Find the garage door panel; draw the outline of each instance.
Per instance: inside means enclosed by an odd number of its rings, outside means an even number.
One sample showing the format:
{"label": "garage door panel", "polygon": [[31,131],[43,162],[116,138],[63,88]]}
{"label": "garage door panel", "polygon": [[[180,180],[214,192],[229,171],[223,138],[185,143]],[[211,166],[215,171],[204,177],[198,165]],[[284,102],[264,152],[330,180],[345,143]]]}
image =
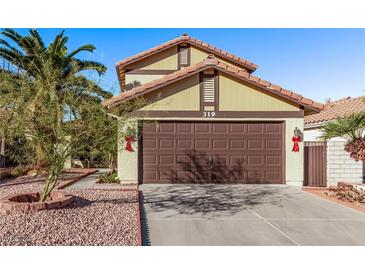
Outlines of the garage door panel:
{"label": "garage door panel", "polygon": [[241,123],[234,123],[229,125],[230,129],[230,133],[235,134],[241,134],[245,133],[245,124]]}
{"label": "garage door panel", "polygon": [[214,124],[213,122],[212,127],[212,133],[217,133],[219,134],[228,133],[228,125],[224,123],[216,123]]}
{"label": "garage door panel", "polygon": [[210,140],[208,139],[198,139],[194,141],[195,143],[195,149],[209,149],[210,145]]}
{"label": "garage door panel", "polygon": [[173,133],[175,130],[175,125],[171,123],[160,123],[162,124],[157,124],[156,127],[158,128],[158,132],[163,133]]}
{"label": "garage door panel", "polygon": [[193,147],[193,141],[188,139],[182,140],[177,140],[177,148],[180,149],[192,149]]}
{"label": "garage door panel", "polygon": [[152,154],[154,155],[144,155],[143,161],[144,159],[144,164],[148,166],[149,165],[156,165],[157,163],[157,161],[158,155]]}
{"label": "garage door panel", "polygon": [[247,164],[250,165],[263,165],[264,163],[264,156],[249,155],[247,158]]}
{"label": "garage door panel", "polygon": [[266,133],[275,134],[280,134],[282,128],[280,124],[273,123],[269,124],[271,123],[267,124],[265,124],[265,131]]}
{"label": "garage door panel", "polygon": [[249,150],[254,149],[258,149],[260,150],[264,148],[264,140],[260,139],[248,139],[247,142],[247,149]]}
{"label": "garage door panel", "polygon": [[272,155],[274,156],[265,156],[265,164],[268,165],[281,165],[281,157],[276,155]]}
{"label": "garage door panel", "polygon": [[193,131],[193,124],[187,123],[178,123],[177,126],[177,133],[192,133]]}
{"label": "garage door panel", "polygon": [[254,123],[250,124],[247,124],[247,133],[250,134],[260,134],[264,133],[264,125],[261,123]]}
{"label": "garage door panel", "polygon": [[281,144],[280,140],[265,140],[265,147],[268,149],[276,149],[281,150]]}
{"label": "garage door panel", "polygon": [[171,154],[172,155],[160,155],[159,158],[159,164],[162,165],[169,165],[169,166],[174,164],[175,163],[174,159],[175,161],[175,155]]}
{"label": "garage door panel", "polygon": [[142,179],[144,183],[210,183],[283,183],[283,128],[283,123],[251,122],[225,122],[219,123],[197,122],[174,122],[162,121],[157,124],[149,124],[143,128],[142,149],[143,170]]}
{"label": "garage door panel", "polygon": [[166,139],[168,140],[159,140],[159,148],[162,149],[170,149],[174,148],[175,144],[175,141],[171,139]]}
{"label": "garage door panel", "polygon": [[194,129],[195,133],[209,133],[210,131],[210,124],[206,123],[195,123],[194,125]]}
{"label": "garage door panel", "polygon": [[230,145],[229,148],[232,149],[244,149],[245,147],[245,140],[241,139],[231,139],[233,140],[229,140]]}
{"label": "garage door panel", "polygon": [[215,149],[225,149],[229,148],[227,146],[227,140],[223,139],[213,139],[212,142],[212,148]]}

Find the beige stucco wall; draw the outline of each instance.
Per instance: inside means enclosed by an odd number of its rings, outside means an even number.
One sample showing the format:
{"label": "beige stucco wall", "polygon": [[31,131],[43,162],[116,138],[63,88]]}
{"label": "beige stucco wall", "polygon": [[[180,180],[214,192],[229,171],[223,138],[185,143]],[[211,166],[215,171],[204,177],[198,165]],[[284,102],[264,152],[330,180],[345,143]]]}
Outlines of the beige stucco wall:
{"label": "beige stucco wall", "polygon": [[130,83],[134,81],[138,81],[142,84],[149,82],[162,77],[166,75],[150,75],[142,74],[144,75],[134,74],[126,74],[125,76],[126,80],[126,84]]}
{"label": "beige stucco wall", "polygon": [[[206,52],[193,46],[191,46],[190,49],[190,56],[191,65],[198,63],[202,61],[207,58],[207,56],[211,53],[207,52]],[[217,59],[231,66],[236,67],[241,69],[244,68],[237,65],[226,60],[224,60],[216,56]]]}
{"label": "beige stucco wall", "polygon": [[299,106],[280,99],[266,94],[262,92],[257,89],[252,88],[246,85],[241,81],[221,74],[219,77],[219,109],[222,111],[299,111]]}
{"label": "beige stucco wall", "polygon": [[122,133],[126,127],[130,126],[137,128],[137,120],[129,120],[131,121],[124,126],[119,126],[118,131],[119,140],[118,141],[118,151],[117,166],[118,176],[122,184],[138,184],[138,142],[136,141],[132,142],[132,147],[135,152],[130,152],[125,150],[125,146],[126,144]]}
{"label": "beige stucco wall", "polygon": [[[303,186],[304,176],[303,164],[304,162],[303,145],[302,141],[299,145],[300,147],[300,152],[292,152],[292,148],[293,144],[291,140],[293,132],[296,127],[303,132],[304,120],[303,118],[288,118],[284,119],[280,118],[274,119],[267,118],[257,119],[250,119],[236,118],[232,119],[214,118],[181,118],[177,117],[163,118],[156,117],[145,119],[148,120],[158,120],[205,121],[269,121],[285,121],[285,133],[284,137],[285,147],[285,180],[287,185]],[[126,183],[135,182],[138,177],[138,158],[137,147],[135,146],[136,153],[130,153],[119,149],[118,158],[118,174],[122,182]]]}
{"label": "beige stucco wall", "polygon": [[138,62],[132,64],[127,67],[129,69],[151,69],[172,70],[177,70],[178,59],[177,52],[177,46],[173,46],[175,47],[169,48],[167,49],[151,56]]}
{"label": "beige stucco wall", "polygon": [[[146,106],[140,110],[154,110],[179,111],[183,110],[190,111],[199,111],[200,107],[199,80],[199,75],[197,74],[172,84],[157,90],[151,93],[145,97],[147,101],[150,100],[157,101]],[[167,94],[172,91],[178,91],[168,97],[162,98],[163,94]]]}

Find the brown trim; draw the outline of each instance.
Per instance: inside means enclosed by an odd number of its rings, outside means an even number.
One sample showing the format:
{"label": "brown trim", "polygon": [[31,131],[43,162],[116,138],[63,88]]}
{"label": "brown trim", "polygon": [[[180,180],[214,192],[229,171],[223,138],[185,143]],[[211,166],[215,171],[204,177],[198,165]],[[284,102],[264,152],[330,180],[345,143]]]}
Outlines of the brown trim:
{"label": "brown trim", "polygon": [[[191,63],[191,59],[190,44],[186,43],[188,44],[183,46],[180,44],[177,46],[178,50],[178,63],[177,65],[179,71],[180,69],[185,67],[189,67]],[[181,64],[181,60],[180,53],[181,48],[186,48],[187,50],[187,64]]]}
{"label": "brown trim", "polygon": [[[215,111],[215,116],[211,119],[218,118],[304,118],[304,113],[301,109],[301,111]],[[131,112],[130,117],[137,117],[144,118],[142,117],[170,118],[204,118],[204,111],[136,111],[132,113]]]}
{"label": "brown trim", "polygon": [[138,74],[139,75],[164,75],[176,72],[178,70],[171,70],[153,69],[136,69],[134,70],[130,70],[125,73],[125,74],[132,75]]}
{"label": "brown trim", "polygon": [[214,82],[215,96],[215,100],[214,104],[215,110],[217,113],[219,110],[219,74],[218,70],[214,70]]}
{"label": "brown trim", "polygon": [[204,111],[203,96],[203,72],[200,72],[199,75],[199,91],[200,105],[199,103],[200,107],[200,111]]}

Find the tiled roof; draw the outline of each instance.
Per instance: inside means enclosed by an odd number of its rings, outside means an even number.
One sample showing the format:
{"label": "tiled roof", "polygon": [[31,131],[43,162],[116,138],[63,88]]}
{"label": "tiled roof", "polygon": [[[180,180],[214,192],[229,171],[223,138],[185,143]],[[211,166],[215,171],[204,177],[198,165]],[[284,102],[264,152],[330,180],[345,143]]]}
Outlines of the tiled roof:
{"label": "tiled roof", "polygon": [[103,102],[103,107],[113,107],[118,105],[125,100],[128,100],[139,96],[189,76],[197,73],[211,67],[224,72],[268,91],[303,106],[318,112],[323,108],[322,104],[315,102],[292,91],[288,90],[252,75],[243,70],[238,69],[218,60],[214,56],[210,55],[208,58],[199,63],[193,65],[155,80],[134,88],[133,89],[122,93],[121,95],[115,96]]}
{"label": "tiled roof", "polygon": [[316,114],[305,116],[305,125],[310,125],[318,123],[321,123],[333,120],[339,117],[344,117],[354,113],[365,112],[365,96],[363,96],[354,98],[348,97],[335,101],[326,103],[324,109],[320,112]]}
{"label": "tiled roof", "polygon": [[214,54],[218,57],[227,59],[233,62],[241,65],[248,69],[251,72],[255,71],[258,67],[257,65],[251,62],[215,47],[197,39],[191,37],[187,34],[183,34],[183,35],[179,37],[159,45],[150,49],[137,54],[133,56],[127,58],[115,64],[117,68],[126,66],[126,65],[146,57],[170,47],[184,42],[206,50],[207,51]]}

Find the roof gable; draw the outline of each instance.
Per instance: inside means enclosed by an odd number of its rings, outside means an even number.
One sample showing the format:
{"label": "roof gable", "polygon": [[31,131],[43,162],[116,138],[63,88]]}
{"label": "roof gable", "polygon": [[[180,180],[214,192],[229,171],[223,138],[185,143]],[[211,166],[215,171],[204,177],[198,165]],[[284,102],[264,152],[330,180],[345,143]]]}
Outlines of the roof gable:
{"label": "roof gable", "polygon": [[209,57],[202,62],[198,63],[145,84],[123,93],[122,94],[111,98],[103,102],[103,107],[114,107],[122,103],[123,101],[132,99],[142,95],[185,78],[210,68],[213,68],[230,75],[241,80],[259,88],[267,93],[276,95],[313,111],[318,112],[323,108],[323,105],[300,95],[294,92],[268,82],[250,74],[247,71],[238,69],[218,60],[213,56],[207,56]]}
{"label": "roof gable", "polygon": [[150,49],[142,52],[118,62],[116,65],[117,70],[122,70],[126,66],[132,63],[139,61],[152,55],[156,54],[169,48],[183,43],[187,43],[217,56],[218,57],[229,60],[230,62],[235,63],[245,68],[251,73],[259,67],[257,65],[251,62],[230,53],[226,51],[219,49],[216,47],[194,38],[189,36],[188,34],[184,34],[179,37],[157,46]]}

